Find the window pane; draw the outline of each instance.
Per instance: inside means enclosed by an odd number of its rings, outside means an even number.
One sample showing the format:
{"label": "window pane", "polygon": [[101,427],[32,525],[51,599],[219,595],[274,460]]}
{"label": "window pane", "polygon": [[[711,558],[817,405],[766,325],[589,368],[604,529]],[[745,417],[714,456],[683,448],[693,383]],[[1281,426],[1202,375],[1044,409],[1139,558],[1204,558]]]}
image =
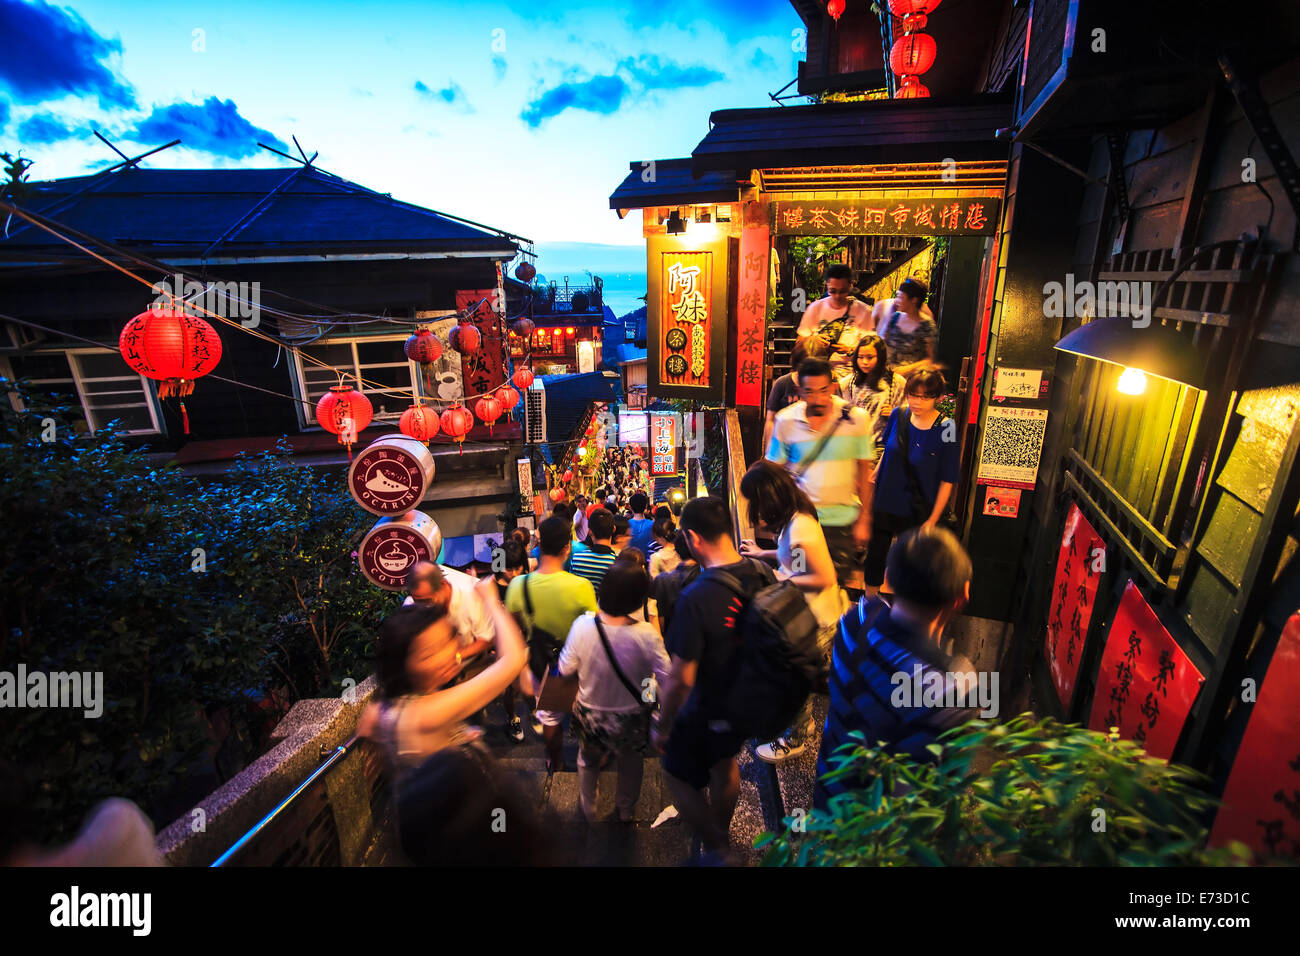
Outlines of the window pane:
{"label": "window pane", "polygon": [[83,379],[90,378],[119,377],[125,376],[135,378],[138,382],[138,376],[126,363],[118,352],[109,353],[82,353],[75,356]]}
{"label": "window pane", "polygon": [[[308,355],[333,367],[341,369],[351,374],[353,368],[352,346],[348,343],[336,344],[317,345],[309,346],[302,349],[303,355]],[[318,367],[313,363],[304,361],[304,368]]]}
{"label": "window pane", "polygon": [[72,377],[66,358],[61,354],[38,354],[13,355],[9,357],[10,364],[16,377],[37,380],[51,380],[72,385]]}
{"label": "window pane", "polygon": [[140,406],[122,407],[110,407],[100,408],[92,404],[90,410],[90,417],[96,429],[102,428],[114,419],[121,421],[125,429],[131,431],[143,431],[150,432],[155,430],[148,409]]}
{"label": "window pane", "polygon": [[405,339],[398,340],[357,342],[358,359],[362,365],[379,364],[389,364],[405,361],[405,354],[403,348]]}
{"label": "window pane", "polygon": [[412,378],[407,364],[394,367],[363,367],[362,374],[367,383],[365,388],[369,389],[374,386],[368,383],[374,383],[380,386],[398,389],[412,387]]}

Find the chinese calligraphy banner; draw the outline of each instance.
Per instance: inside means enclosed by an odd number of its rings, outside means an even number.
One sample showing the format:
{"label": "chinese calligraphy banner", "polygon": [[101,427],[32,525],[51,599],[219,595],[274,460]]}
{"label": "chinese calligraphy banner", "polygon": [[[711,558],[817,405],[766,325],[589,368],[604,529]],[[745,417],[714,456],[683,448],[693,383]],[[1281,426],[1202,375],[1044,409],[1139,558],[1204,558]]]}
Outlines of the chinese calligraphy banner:
{"label": "chinese calligraphy banner", "polygon": [[1292,614],[1282,632],[1250,715],[1246,730],[1236,755],[1209,843],[1215,847],[1237,839],[1266,854],[1300,859],[1300,739],[1295,728],[1300,724],[1300,696],[1293,691],[1300,679],[1300,613]]}
{"label": "chinese calligraphy banner", "polygon": [[741,233],[740,260],[737,309],[736,406],[761,406],[764,360],[765,326],[768,292],[769,258],[769,230],[765,224],[750,227],[747,216],[746,224]]}
{"label": "chinese calligraphy banner", "polygon": [[779,200],[771,203],[774,233],[778,235],[879,235],[954,236],[994,234],[999,220],[999,199],[981,198],[887,197],[873,199],[812,201]]}
{"label": "chinese calligraphy banner", "polygon": [[500,318],[491,306],[499,300],[496,289],[479,289],[475,290],[457,290],[455,294],[456,310],[461,311],[472,308],[478,303],[478,308],[469,317],[469,321],[480,331],[482,338],[481,347],[475,352],[461,357],[463,386],[466,398],[481,395],[504,384],[505,380],[504,360]]}
{"label": "chinese calligraphy banner", "polygon": [[1072,504],[1067,516],[1060,547],[1049,612],[1044,652],[1061,705],[1068,715],[1097,593],[1105,551],[1105,543],[1081,513],[1077,505]]}
{"label": "chinese calligraphy banner", "polygon": [[677,474],[677,451],[674,415],[651,414],[650,419],[650,429],[651,475],[656,476],[672,476]]}
{"label": "chinese calligraphy banner", "polygon": [[1131,579],[1127,584],[1108,635],[1094,697],[1089,727],[1103,732],[1117,726],[1121,735],[1135,741],[1153,756],[1169,759],[1204,678],[1157,618]]}

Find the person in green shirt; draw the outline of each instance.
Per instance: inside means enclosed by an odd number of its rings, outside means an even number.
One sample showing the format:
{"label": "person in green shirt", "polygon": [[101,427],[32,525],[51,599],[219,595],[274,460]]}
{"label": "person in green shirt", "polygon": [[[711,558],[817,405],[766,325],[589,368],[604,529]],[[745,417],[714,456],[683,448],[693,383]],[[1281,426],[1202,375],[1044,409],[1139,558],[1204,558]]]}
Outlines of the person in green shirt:
{"label": "person in green shirt", "polygon": [[[539,524],[539,562],[536,571],[515,578],[508,587],[505,607],[518,618],[526,635],[534,628],[546,631],[560,640],[565,640],[574,621],[582,614],[598,610],[592,582],[563,570],[571,549],[571,526],[566,519],[552,516]],[[562,732],[563,713],[537,709],[535,716],[542,726],[542,734],[546,749],[548,774],[563,769]],[[552,662],[551,674],[557,674],[557,662]]]}

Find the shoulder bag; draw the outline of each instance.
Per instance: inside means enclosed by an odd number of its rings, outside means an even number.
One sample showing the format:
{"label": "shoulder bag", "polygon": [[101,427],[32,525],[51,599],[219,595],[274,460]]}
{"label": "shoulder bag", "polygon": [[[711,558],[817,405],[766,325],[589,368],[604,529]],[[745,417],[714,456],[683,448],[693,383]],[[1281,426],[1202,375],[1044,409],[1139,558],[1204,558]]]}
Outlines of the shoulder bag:
{"label": "shoulder bag", "polygon": [[793,476],[797,481],[801,480],[806,472],[821,454],[841,423],[851,420],[851,409],[855,407],[846,403],[839,416],[828,431],[821,438],[806,458],[802,460],[793,472]]}
{"label": "shoulder bag", "polygon": [[624,673],[617,661],[598,612],[593,619],[607,658],[616,676],[641,707],[640,714],[641,720],[633,735],[632,744],[638,749],[644,750],[649,745],[649,730],[652,716],[658,707],[657,699],[651,702],[645,701],[644,696]]}
{"label": "shoulder bag", "polygon": [[535,702],[537,709],[558,712],[566,712],[572,708],[578,692],[578,676],[563,677],[552,672],[565,642],[549,632],[536,626],[529,587],[531,574],[524,577],[522,587],[528,619],[527,623],[529,635],[529,666],[535,678],[541,682]]}

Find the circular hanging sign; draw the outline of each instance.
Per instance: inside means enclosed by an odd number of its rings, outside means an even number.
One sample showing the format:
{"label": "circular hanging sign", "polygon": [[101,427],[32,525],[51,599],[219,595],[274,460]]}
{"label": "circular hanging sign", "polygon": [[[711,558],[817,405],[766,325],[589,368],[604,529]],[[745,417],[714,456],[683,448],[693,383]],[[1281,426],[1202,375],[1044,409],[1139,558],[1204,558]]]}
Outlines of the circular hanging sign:
{"label": "circular hanging sign", "polygon": [[669,356],[665,362],[665,369],[670,376],[679,377],[685,374],[687,370],[687,364],[686,360],[683,356],[674,354]]}
{"label": "circular hanging sign", "polygon": [[411,511],[425,496],[434,478],[434,459],[428,448],[415,439],[403,436],[388,436],[373,443],[354,459],[349,470],[349,489],[356,502],[369,513],[380,515],[395,515]]}
{"label": "circular hanging sign", "polygon": [[665,342],[671,352],[681,352],[686,348],[687,342],[687,337],[685,332],[679,328],[673,328],[665,335]]}
{"label": "circular hanging sign", "polygon": [[411,568],[419,561],[435,561],[442,550],[442,537],[437,525],[430,516],[418,511],[412,511],[399,517],[382,519],[367,533],[358,550],[358,563],[363,573],[371,582],[384,589],[396,591],[405,589],[407,576]]}

